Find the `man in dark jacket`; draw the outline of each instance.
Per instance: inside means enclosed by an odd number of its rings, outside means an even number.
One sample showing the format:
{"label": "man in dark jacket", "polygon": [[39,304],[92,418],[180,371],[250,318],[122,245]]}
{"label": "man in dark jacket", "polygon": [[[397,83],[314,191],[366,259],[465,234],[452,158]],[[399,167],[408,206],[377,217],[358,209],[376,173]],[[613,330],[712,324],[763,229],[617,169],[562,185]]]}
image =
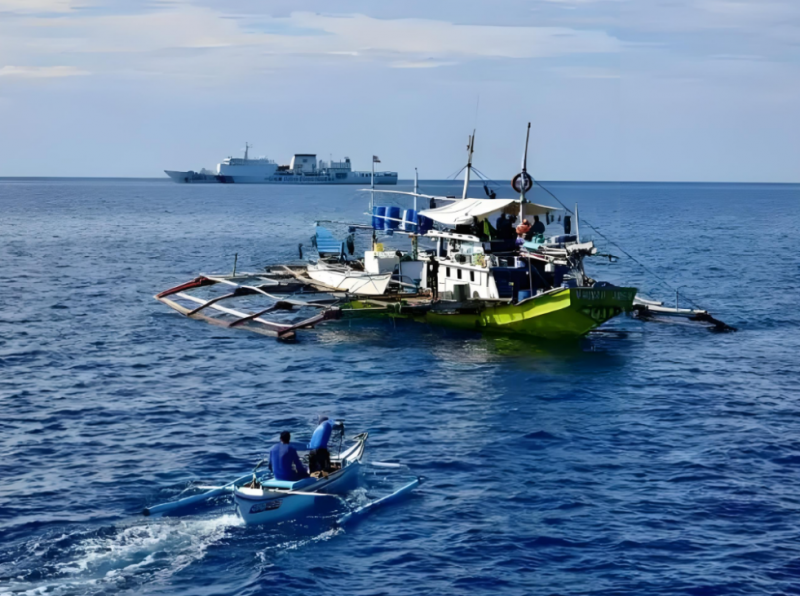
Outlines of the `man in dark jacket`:
{"label": "man in dark jacket", "polygon": [[538,215],[534,215],[534,222],[531,229],[531,233],[534,235],[544,235],[545,231],[546,231],[545,224],[541,222]]}
{"label": "man in dark jacket", "polygon": [[294,481],[299,480],[308,476],[308,472],[301,461],[297,452],[290,444],[291,435],[287,430],[280,433],[280,443],[273,446],[270,451],[269,466],[273,473],[276,480]]}
{"label": "man in dark jacket", "polygon": [[433,301],[437,301],[439,297],[438,286],[438,278],[439,264],[434,255],[431,255],[427,267],[427,281],[428,287],[431,291]]}

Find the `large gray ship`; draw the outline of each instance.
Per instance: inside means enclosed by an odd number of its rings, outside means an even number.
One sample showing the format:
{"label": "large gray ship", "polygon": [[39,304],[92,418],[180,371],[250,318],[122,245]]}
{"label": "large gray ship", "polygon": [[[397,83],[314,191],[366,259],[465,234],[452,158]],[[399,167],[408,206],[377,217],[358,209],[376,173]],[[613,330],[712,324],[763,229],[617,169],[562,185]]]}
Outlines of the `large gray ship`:
{"label": "large gray ship", "polygon": [[274,161],[264,157],[256,158],[249,158],[250,145],[246,144],[243,158],[229,157],[217,165],[216,173],[202,168],[199,172],[165,170],[166,174],[176,183],[236,183],[259,184],[353,184],[370,185],[374,176],[374,185],[396,185],[398,177],[397,172],[381,171],[374,171],[374,164],[380,162],[377,156],[373,156],[373,169],[369,171],[353,171],[348,156],[342,161],[326,161],[318,160],[316,154],[294,154],[289,165],[279,165]]}

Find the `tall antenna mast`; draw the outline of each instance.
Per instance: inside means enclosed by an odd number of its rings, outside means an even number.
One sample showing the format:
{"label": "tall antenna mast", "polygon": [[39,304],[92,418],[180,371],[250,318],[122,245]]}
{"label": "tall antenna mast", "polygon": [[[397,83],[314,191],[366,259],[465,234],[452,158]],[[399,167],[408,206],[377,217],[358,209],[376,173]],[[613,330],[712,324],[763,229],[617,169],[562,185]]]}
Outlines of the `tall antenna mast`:
{"label": "tall antenna mast", "polygon": [[419,191],[418,190],[418,171],[416,167],[415,168],[414,189],[414,210],[416,213],[417,209],[417,195]]}
{"label": "tall antenna mast", "polygon": [[248,152],[249,148],[253,148],[252,147],[248,142],[246,142],[244,159],[247,160],[248,158]]}
{"label": "tall antenna mast", "polygon": [[520,220],[524,220],[524,205],[527,201],[526,196],[526,192],[532,188],[533,181],[527,172],[527,158],[531,124],[529,121],[527,128],[525,148],[523,155],[521,172],[513,178],[511,184],[515,191],[520,192],[520,205],[519,216]]}
{"label": "tall antenna mast", "polygon": [[527,128],[525,148],[522,163],[522,178],[523,178],[521,186],[520,197],[521,202],[526,202],[525,194],[527,190],[526,185],[527,187],[526,180],[528,178],[527,169],[527,159],[529,140],[531,123],[529,121]]}
{"label": "tall antenna mast", "polygon": [[468,188],[472,166],[472,159],[474,148],[474,142],[475,130],[474,128],[473,133],[469,138],[468,147],[468,162],[466,167],[466,171],[463,190],[462,199],[467,199]]}

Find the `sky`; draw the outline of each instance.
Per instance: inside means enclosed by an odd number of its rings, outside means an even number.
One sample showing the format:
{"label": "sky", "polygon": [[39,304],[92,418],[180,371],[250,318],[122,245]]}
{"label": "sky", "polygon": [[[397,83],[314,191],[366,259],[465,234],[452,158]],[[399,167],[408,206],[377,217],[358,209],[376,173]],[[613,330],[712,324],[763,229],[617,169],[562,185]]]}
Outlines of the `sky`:
{"label": "sky", "polygon": [[249,141],[252,154],[288,163],[293,153],[317,153],[321,159],[350,157],[356,169],[368,170],[372,154],[380,156],[380,167],[410,179],[416,166],[422,179],[441,179],[456,173],[465,162],[467,137],[476,128],[474,166],[497,181],[519,172],[527,122],[532,122],[528,169],[541,180],[800,182],[800,1],[791,0],[227,0],[0,0],[0,176],[163,176],[163,170],[212,168],[228,155],[240,155]]}

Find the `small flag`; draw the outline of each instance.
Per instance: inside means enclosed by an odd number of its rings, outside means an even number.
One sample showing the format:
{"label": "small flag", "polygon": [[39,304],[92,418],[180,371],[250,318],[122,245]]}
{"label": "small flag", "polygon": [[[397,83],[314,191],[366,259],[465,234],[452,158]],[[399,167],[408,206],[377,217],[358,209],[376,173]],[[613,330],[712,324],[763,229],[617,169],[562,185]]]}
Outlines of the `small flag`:
{"label": "small flag", "polygon": [[373,155],[373,163],[381,163],[379,158],[378,157],[378,156]]}

